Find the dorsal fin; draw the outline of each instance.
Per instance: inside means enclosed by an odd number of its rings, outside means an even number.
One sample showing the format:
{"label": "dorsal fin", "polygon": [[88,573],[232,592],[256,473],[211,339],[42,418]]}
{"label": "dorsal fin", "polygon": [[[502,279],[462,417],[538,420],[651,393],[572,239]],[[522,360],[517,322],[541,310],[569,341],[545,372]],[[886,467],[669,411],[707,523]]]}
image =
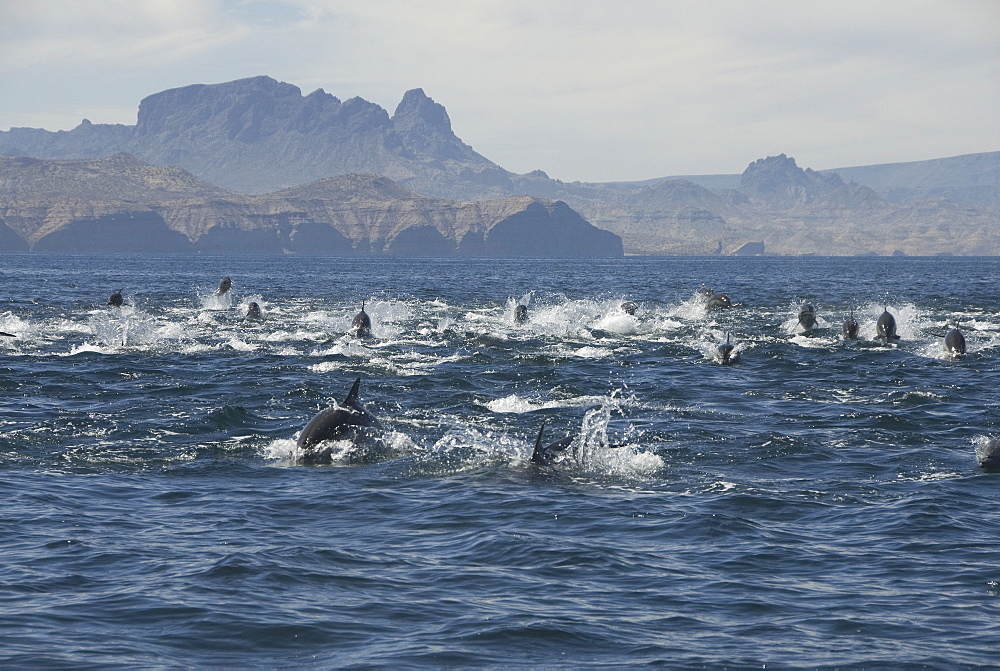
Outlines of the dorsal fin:
{"label": "dorsal fin", "polygon": [[543,441],[543,434],[545,426],[545,420],[541,424],[535,445],[535,451],[537,452],[541,450],[543,446],[542,439]]}
{"label": "dorsal fin", "polygon": [[364,312],[365,308],[366,301],[364,299],[362,302],[362,306],[361,311]]}
{"label": "dorsal fin", "polygon": [[359,388],[361,380],[358,376],[343,403],[344,406],[355,406],[358,402]]}
{"label": "dorsal fin", "polygon": [[731,334],[727,333],[727,344],[730,344],[730,335]]}

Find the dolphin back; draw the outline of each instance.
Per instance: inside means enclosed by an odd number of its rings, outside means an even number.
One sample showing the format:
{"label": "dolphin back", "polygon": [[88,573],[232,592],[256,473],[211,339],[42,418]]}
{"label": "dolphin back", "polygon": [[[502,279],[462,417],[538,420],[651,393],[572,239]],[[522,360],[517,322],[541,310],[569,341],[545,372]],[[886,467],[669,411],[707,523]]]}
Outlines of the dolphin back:
{"label": "dolphin back", "polygon": [[363,407],[359,400],[360,376],[355,381],[343,403],[332,406],[321,411],[311,419],[302,431],[297,442],[297,447],[308,452],[299,460],[306,464],[321,463],[324,453],[329,460],[329,452],[309,453],[312,447],[322,442],[330,440],[350,440],[357,445],[368,441],[380,439],[382,427],[378,420]]}
{"label": "dolphin back", "polygon": [[321,411],[311,419],[302,431],[297,442],[297,447],[301,449],[307,449],[323,441],[332,440],[352,439],[356,438],[354,427],[360,426],[352,415],[357,414],[350,409],[334,406]]}

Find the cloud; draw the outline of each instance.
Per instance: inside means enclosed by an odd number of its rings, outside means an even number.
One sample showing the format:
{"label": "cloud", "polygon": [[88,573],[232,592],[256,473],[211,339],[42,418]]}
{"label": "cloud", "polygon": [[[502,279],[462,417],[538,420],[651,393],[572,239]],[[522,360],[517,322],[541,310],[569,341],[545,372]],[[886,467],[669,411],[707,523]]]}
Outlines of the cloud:
{"label": "cloud", "polygon": [[40,66],[78,68],[82,66],[131,67],[179,63],[216,50],[221,46],[247,37],[248,33],[208,2],[186,1],[158,2],[154,0],[116,1],[82,3],[26,2],[15,0],[2,9],[3,27],[0,31],[0,67],[5,73]]}

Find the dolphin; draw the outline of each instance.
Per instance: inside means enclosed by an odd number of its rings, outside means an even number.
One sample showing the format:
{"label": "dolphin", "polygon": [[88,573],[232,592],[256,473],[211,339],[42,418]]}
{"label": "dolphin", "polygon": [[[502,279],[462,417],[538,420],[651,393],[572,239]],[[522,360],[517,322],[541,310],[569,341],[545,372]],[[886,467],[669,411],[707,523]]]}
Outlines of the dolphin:
{"label": "dolphin", "polygon": [[232,283],[231,279],[228,277],[224,277],[220,282],[217,290],[215,294],[217,296],[221,296],[227,293],[231,289]]}
{"label": "dolphin", "polygon": [[634,316],[636,313],[638,308],[638,304],[632,301],[627,301],[622,303],[620,307],[622,311],[629,315]]}
{"label": "dolphin", "polygon": [[1000,472],[1000,438],[992,438],[983,445],[981,450],[977,450],[977,456],[980,467],[987,471],[994,472]]}
{"label": "dolphin", "polygon": [[877,334],[875,339],[881,341],[886,344],[893,340],[899,340],[900,338],[896,332],[896,323],[892,314],[888,310],[886,305],[884,311],[877,320],[876,327]]}
{"label": "dolphin", "polygon": [[953,328],[945,336],[943,344],[944,350],[950,354],[954,358],[962,358],[966,353],[966,345],[964,336],[959,329]]}
{"label": "dolphin", "polygon": [[712,289],[707,287],[703,282],[702,284],[695,292],[695,297],[707,302],[715,293]]}
{"label": "dolphin", "polygon": [[846,339],[857,339],[858,333],[858,324],[854,317],[854,313],[852,308],[849,318],[843,323],[843,334]]}
{"label": "dolphin", "polygon": [[118,288],[110,296],[107,303],[108,305],[112,305],[118,307],[124,305],[124,302],[122,294],[122,289]]}
{"label": "dolphin", "polygon": [[530,461],[534,464],[541,466],[551,466],[560,454],[568,448],[574,440],[574,436],[567,436],[557,441],[546,446],[543,443],[543,434],[545,426],[544,420],[541,425]]}
{"label": "dolphin", "polygon": [[707,301],[706,306],[708,310],[718,310],[731,309],[732,306],[730,298],[725,294],[712,294]]}
{"label": "dolphin", "polygon": [[813,305],[806,303],[801,308],[798,314],[798,324],[802,325],[805,332],[809,332],[815,328],[817,323],[816,314]]}
{"label": "dolphin", "polygon": [[0,337],[6,337],[15,338],[18,337],[14,334],[12,334],[5,332],[0,331]]}
{"label": "dolphin", "polygon": [[514,314],[514,320],[515,324],[525,324],[528,320],[528,310],[526,306],[520,304],[516,306]]}
{"label": "dolphin", "polygon": [[360,338],[367,338],[372,336],[371,323],[370,317],[365,311],[365,303],[363,300],[361,311],[354,317],[349,333],[355,337]]}
{"label": "dolphin", "polygon": [[262,315],[260,307],[257,302],[250,302],[248,306],[246,317],[248,319],[261,319]]}
{"label": "dolphin", "polygon": [[719,361],[723,365],[728,365],[734,363],[738,360],[738,355],[734,355],[734,350],[735,346],[730,342],[730,336],[728,333],[726,343],[718,345],[716,349],[716,355]]}
{"label": "dolphin", "polygon": [[316,447],[325,441],[336,440],[351,440],[356,446],[369,441],[381,442],[382,427],[378,420],[365,409],[358,399],[361,377],[354,381],[351,389],[342,404],[336,404],[320,412],[311,419],[301,432],[297,442],[297,447],[305,452],[297,461],[301,465],[330,463],[332,459],[332,447],[317,450]]}

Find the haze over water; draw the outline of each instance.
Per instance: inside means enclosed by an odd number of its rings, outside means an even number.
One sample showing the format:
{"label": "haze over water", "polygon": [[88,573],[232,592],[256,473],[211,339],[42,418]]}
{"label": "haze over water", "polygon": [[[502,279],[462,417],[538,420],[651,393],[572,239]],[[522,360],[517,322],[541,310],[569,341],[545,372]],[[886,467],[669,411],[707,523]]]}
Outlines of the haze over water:
{"label": "haze over water", "polygon": [[[975,448],[1000,433],[996,411],[1000,384],[1000,260],[993,258],[634,258],[594,261],[6,254],[0,267],[0,329],[19,337],[0,339],[0,531],[0,665],[14,667],[624,666],[937,667],[995,665],[1000,606],[999,475],[980,472]],[[349,448],[334,466],[295,466],[295,436],[317,411],[342,398],[360,375],[362,400],[386,427],[390,452],[377,463],[353,463]],[[551,469],[530,464],[531,447],[543,420],[549,441],[574,434],[574,449]],[[692,294],[703,283],[730,294],[733,310],[707,313]],[[901,341],[889,347],[871,341],[884,304],[896,317]],[[964,331],[970,352],[962,361],[946,358],[940,340],[954,324]],[[364,299],[375,338],[361,342],[345,335]],[[820,329],[803,335],[794,317],[804,301],[816,306]],[[731,334],[740,363],[721,367],[711,354]],[[853,309],[862,340],[845,343],[839,328]],[[262,305],[263,321],[243,319],[250,300]],[[212,295],[223,275],[234,280],[230,296]],[[512,323],[518,302],[529,306],[528,324]],[[119,309],[104,304],[119,286],[127,304]],[[624,299],[640,303],[635,317],[620,311]]]}

